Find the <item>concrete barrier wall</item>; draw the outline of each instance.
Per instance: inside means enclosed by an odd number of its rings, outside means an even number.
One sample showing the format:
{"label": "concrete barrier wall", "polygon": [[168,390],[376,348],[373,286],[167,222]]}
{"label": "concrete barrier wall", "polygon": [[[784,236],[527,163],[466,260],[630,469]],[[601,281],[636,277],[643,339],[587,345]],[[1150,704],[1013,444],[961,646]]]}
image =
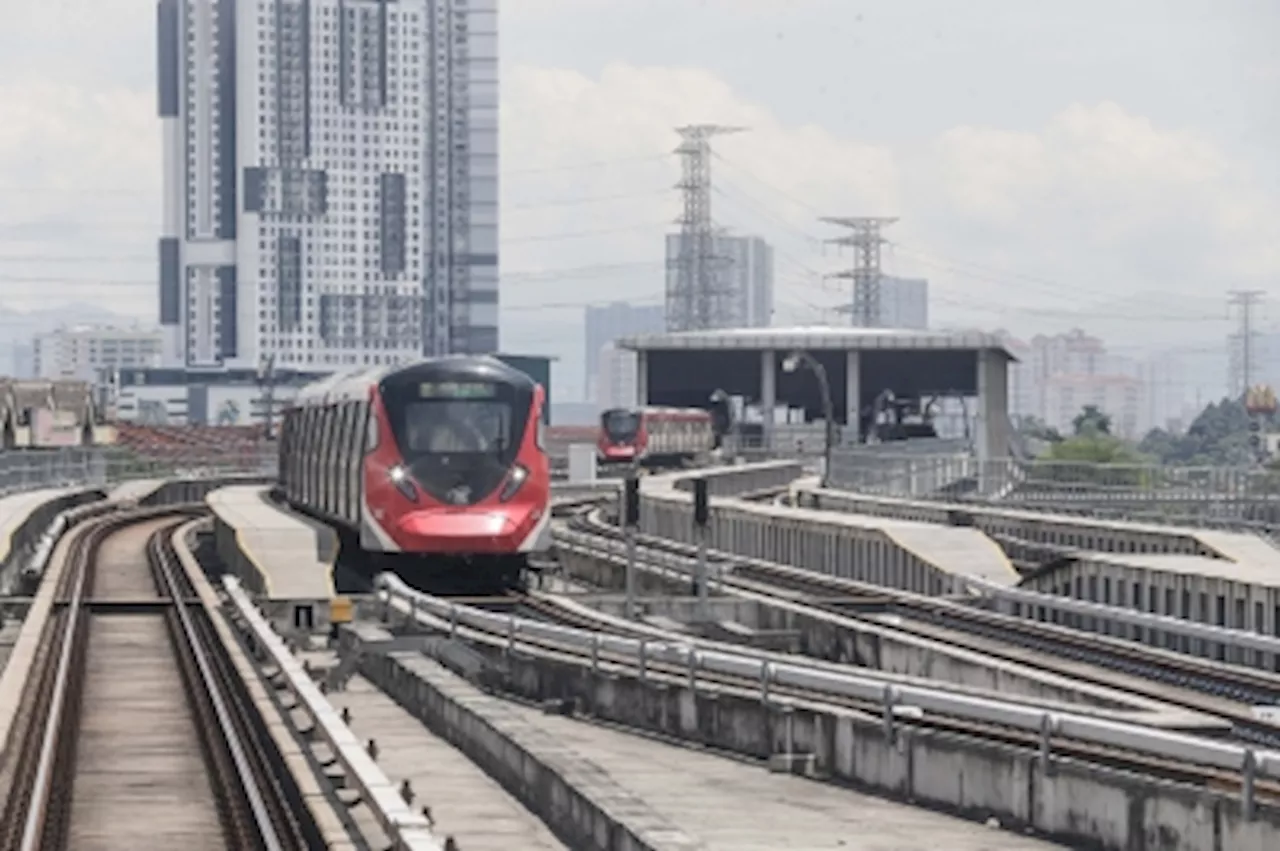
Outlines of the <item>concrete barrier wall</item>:
{"label": "concrete barrier wall", "polygon": [[[939,595],[951,589],[952,576],[914,554],[879,529],[841,522],[841,517],[826,519],[789,509],[730,500],[712,503],[707,536],[707,547],[726,553],[789,565],[831,575],[880,584],[929,595]],[[640,531],[687,544],[697,543],[691,495],[682,493],[642,496]]]}
{"label": "concrete barrier wall", "polygon": [[32,559],[42,540],[49,534],[52,525],[59,514],[86,504],[104,499],[105,492],[98,489],[87,489],[69,493],[38,505],[13,532],[9,544],[8,554],[0,564],[0,589],[7,593],[19,580],[19,576]]}
{"label": "concrete barrier wall", "polygon": [[[997,818],[1007,829],[1032,830],[1073,846],[1123,851],[1158,847],[1164,851],[1270,851],[1280,845],[1280,809],[1261,805],[1252,819],[1246,819],[1237,797],[1069,760],[1042,762],[1035,751],[954,734],[913,729],[899,724],[888,730],[882,717],[799,702],[762,702],[760,693],[717,687],[716,691],[688,688],[687,679],[652,674],[646,679],[508,652],[484,647],[492,670],[505,673],[504,688],[535,700],[574,700],[585,713],[610,722],[756,758],[921,805],[978,819]],[[372,677],[389,679],[370,665]]]}
{"label": "concrete barrier wall", "polygon": [[671,474],[674,480],[671,486],[680,491],[693,493],[695,479],[703,478],[708,481],[708,495],[725,497],[774,488],[782,488],[804,475],[804,465],[798,462],[780,461],[711,468],[685,474]]}
{"label": "concrete barrier wall", "polygon": [[[920,678],[1003,695],[1073,705],[1079,712],[1093,706],[1119,720],[1125,720],[1125,713],[1164,712],[1171,708],[1166,704],[1045,671],[1036,664],[1035,654],[1029,650],[1022,662],[1006,661],[939,641],[899,632],[888,625],[814,613],[805,607],[782,602],[736,597],[713,597],[708,601],[713,618],[733,621],[769,635],[788,634],[790,651],[808,657],[906,677]],[[642,571],[637,573],[638,606],[645,616],[659,616],[683,625],[696,622],[698,599],[690,595],[689,584]],[[568,574],[602,588],[622,589],[626,562],[604,560],[565,550],[560,556]],[[585,603],[609,615],[625,618],[625,595],[600,595]],[[1179,713],[1188,728],[1201,722]],[[1138,724],[1146,719],[1129,717]]]}
{"label": "concrete barrier wall", "polygon": [[438,735],[452,743],[546,823],[569,847],[591,851],[691,851],[703,847],[653,810],[642,800],[621,788],[591,763],[514,713],[501,699],[489,696],[417,652],[372,653],[361,658],[361,672]]}
{"label": "concrete barrier wall", "polygon": [[816,482],[808,486],[802,484],[791,489],[797,505],[895,519],[919,521],[942,525],[971,525],[991,535],[1014,536],[1029,541],[1057,546],[1123,553],[1129,552],[1182,554],[1215,557],[1219,555],[1197,539],[1194,534],[1172,527],[1147,526],[1083,517],[1065,517],[1008,507],[963,503],[949,503],[877,496],[817,487]]}
{"label": "concrete barrier wall", "polygon": [[219,560],[227,572],[237,577],[244,586],[257,598],[267,594],[266,579],[253,561],[244,551],[236,529],[215,516],[213,522],[214,546]]}
{"label": "concrete barrier wall", "polygon": [[260,476],[233,475],[223,477],[204,479],[183,479],[167,481],[140,501],[141,505],[152,506],[202,502],[213,491],[223,487],[238,485],[266,485],[271,483],[272,479]]}

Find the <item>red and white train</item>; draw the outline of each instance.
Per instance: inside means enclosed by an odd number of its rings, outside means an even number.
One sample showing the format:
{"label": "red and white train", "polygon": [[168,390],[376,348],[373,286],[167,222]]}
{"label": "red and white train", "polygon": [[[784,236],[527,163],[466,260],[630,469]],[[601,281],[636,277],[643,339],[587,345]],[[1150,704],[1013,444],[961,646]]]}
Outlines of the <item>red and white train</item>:
{"label": "red and white train", "polygon": [[487,356],[450,356],[403,366],[372,368],[333,376],[303,388],[285,413],[280,442],[280,479],[285,497],[293,505],[357,536],[361,549],[372,554],[419,558],[392,566],[414,585],[460,572],[469,587],[504,586],[517,580],[530,554],[550,548],[550,470],[543,440],[544,388],[522,372]]}
{"label": "red and white train", "polygon": [[717,447],[718,437],[712,414],[708,411],[696,408],[643,407],[638,409],[615,408],[602,412],[597,449],[600,460],[605,463],[630,463],[647,467],[681,465],[707,455]]}

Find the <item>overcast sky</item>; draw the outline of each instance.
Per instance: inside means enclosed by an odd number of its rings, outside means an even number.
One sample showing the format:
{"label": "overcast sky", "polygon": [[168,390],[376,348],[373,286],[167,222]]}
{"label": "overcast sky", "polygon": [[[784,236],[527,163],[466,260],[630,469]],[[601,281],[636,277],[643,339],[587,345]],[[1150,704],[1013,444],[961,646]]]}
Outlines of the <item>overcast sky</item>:
{"label": "overcast sky", "polygon": [[[836,233],[816,220],[823,215],[895,215],[886,269],[931,278],[935,325],[1005,326],[1024,334],[1081,325],[1121,345],[1216,344],[1228,330],[1224,292],[1234,287],[1266,289],[1280,318],[1280,4],[1273,0],[1081,0],[1072,4],[1002,0],[502,0],[503,347],[580,357],[579,304],[617,298],[656,304],[663,286],[662,234],[678,211],[674,126],[692,121],[744,125],[750,131],[716,141],[714,216],[719,224],[769,239],[778,248],[778,322],[813,322],[847,296],[846,286],[822,277],[844,261],[820,241]],[[160,210],[159,127],[154,108],[154,3],[150,0],[3,0],[8,13],[0,38],[0,305],[27,307],[63,300],[93,301],[131,315],[155,317],[155,246]]]}

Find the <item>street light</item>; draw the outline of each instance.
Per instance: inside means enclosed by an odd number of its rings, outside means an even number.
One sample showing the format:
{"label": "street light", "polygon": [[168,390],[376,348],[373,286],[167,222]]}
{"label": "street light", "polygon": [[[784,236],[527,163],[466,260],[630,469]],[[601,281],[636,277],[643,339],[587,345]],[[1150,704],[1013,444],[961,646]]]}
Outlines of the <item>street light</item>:
{"label": "street light", "polygon": [[792,352],[783,360],[782,366],[784,373],[795,373],[802,364],[810,369],[815,375],[819,384],[823,405],[825,425],[824,463],[820,486],[827,487],[829,480],[835,426],[833,404],[827,375],[824,365],[806,351],[797,350]]}

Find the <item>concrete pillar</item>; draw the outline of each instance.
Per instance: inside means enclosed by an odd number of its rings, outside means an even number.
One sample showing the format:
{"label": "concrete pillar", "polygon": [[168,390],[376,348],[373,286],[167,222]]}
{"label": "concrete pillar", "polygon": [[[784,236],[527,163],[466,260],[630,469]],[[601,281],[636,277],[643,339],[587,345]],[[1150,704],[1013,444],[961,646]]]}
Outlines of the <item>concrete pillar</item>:
{"label": "concrete pillar", "polygon": [[648,351],[637,351],[636,398],[635,402],[637,406],[642,407],[649,404],[648,369]]}
{"label": "concrete pillar", "polygon": [[979,486],[985,492],[993,473],[997,471],[999,461],[1007,459],[1010,454],[1010,441],[1008,407],[1008,361],[1000,352],[989,351],[979,351],[977,362],[977,386],[978,390],[975,447],[980,469],[979,474]]}
{"label": "concrete pillar", "polygon": [[772,350],[762,352],[761,360],[762,382],[761,387],[760,404],[763,421],[763,435],[764,445],[766,449],[772,450],[774,444],[775,424],[776,392],[776,375],[777,361],[776,352]]}
{"label": "concrete pillar", "polygon": [[843,431],[843,443],[857,443],[860,439],[860,392],[861,388],[860,371],[861,360],[859,351],[847,351],[846,358],[846,425]]}

